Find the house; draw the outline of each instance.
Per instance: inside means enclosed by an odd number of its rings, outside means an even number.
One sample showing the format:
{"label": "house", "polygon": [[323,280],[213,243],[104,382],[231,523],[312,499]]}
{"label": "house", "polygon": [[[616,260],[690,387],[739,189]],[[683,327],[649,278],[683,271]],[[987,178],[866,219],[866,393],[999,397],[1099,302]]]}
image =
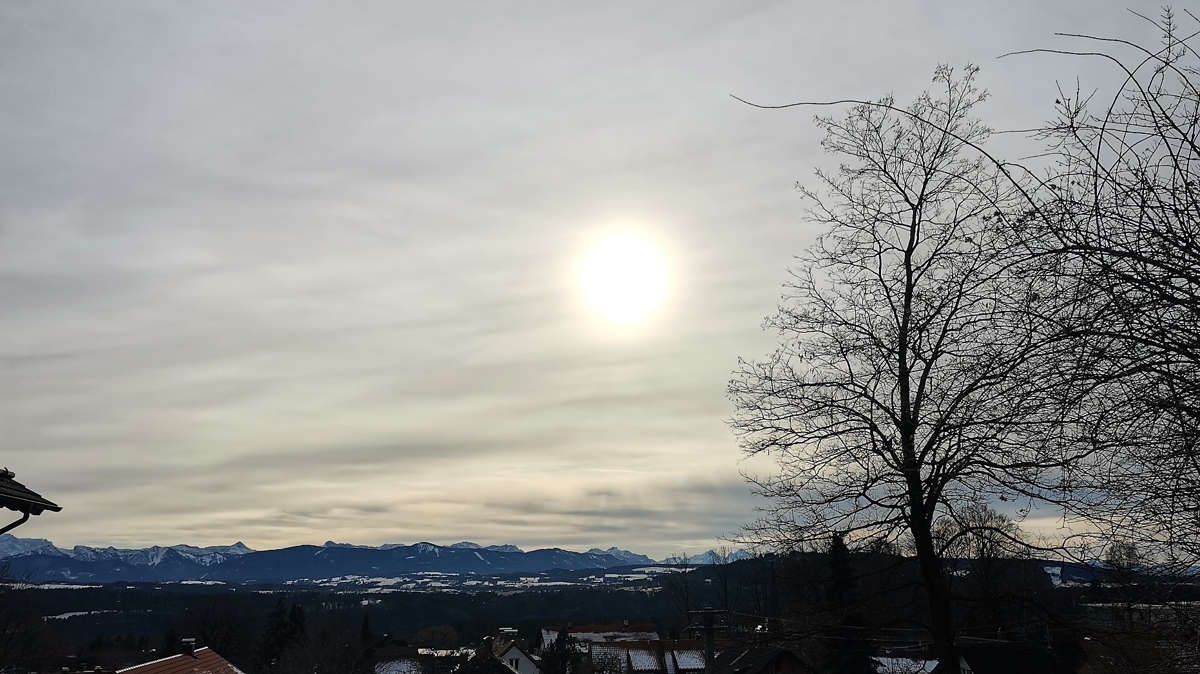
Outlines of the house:
{"label": "house", "polygon": [[630,641],[616,640],[605,642],[587,642],[586,651],[588,660],[597,674],[701,674],[704,670],[704,641],[694,640],[655,640]]}
{"label": "house", "polygon": [[481,653],[458,669],[454,674],[512,674],[512,670],[503,662],[492,653],[481,652]]}
{"label": "house", "polygon": [[493,647],[493,653],[512,670],[518,674],[541,674],[540,665],[540,659],[526,651],[517,640],[495,639]]}
{"label": "house", "polygon": [[207,647],[195,648],[193,639],[183,639],[184,653],[163,658],[139,665],[118,670],[116,674],[244,674],[243,672]]}
{"label": "house", "polygon": [[758,645],[726,646],[715,656],[714,667],[716,674],[808,674],[809,670],[800,659],[789,649],[779,646]]}
{"label": "house", "polygon": [[518,672],[522,674],[541,674],[536,659],[525,651],[516,641],[500,640],[488,637],[470,660],[457,669],[454,674],[513,674]]}
{"label": "house", "polygon": [[566,626],[541,628],[541,641],[539,650],[544,651],[557,639],[558,635],[565,629],[570,636],[576,640],[580,651],[586,651],[586,643],[605,643],[627,641],[655,641],[660,639],[654,624],[630,624],[628,620],[620,624],[594,625],[574,625],[569,622]]}

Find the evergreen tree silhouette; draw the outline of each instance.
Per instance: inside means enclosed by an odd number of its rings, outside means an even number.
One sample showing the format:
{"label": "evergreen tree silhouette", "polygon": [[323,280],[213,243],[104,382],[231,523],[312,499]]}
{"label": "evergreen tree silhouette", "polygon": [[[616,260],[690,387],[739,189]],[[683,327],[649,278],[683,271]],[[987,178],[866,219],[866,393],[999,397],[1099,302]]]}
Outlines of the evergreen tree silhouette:
{"label": "evergreen tree silhouette", "polygon": [[270,671],[278,661],[280,656],[288,641],[287,611],[281,597],[267,617],[260,642],[259,651],[257,655],[258,666],[260,671]]}
{"label": "evergreen tree silhouette", "polygon": [[166,632],[164,636],[164,645],[162,653],[163,657],[180,653],[180,638],[176,629],[173,625]]}
{"label": "evergreen tree silhouette", "polygon": [[307,631],[305,613],[300,605],[293,603],[288,616],[286,634],[287,632],[288,638],[284,648],[294,645],[304,643],[307,639]]}
{"label": "evergreen tree silhouette", "polygon": [[368,612],[364,612],[362,623],[360,630],[360,639],[364,646],[370,646],[374,640],[371,624],[370,613]]}
{"label": "evergreen tree silhouette", "polygon": [[829,626],[823,631],[819,656],[819,671],[829,674],[875,674],[877,670],[875,661],[870,658],[874,651],[871,641],[866,638],[859,602],[858,582],[850,552],[841,533],[834,533],[831,539],[827,557],[829,575],[824,588],[824,599],[830,620]]}
{"label": "evergreen tree silhouette", "polygon": [[580,670],[581,657],[576,647],[576,639],[572,637],[564,625],[559,632],[556,638],[543,653],[541,671],[545,674],[574,674]]}

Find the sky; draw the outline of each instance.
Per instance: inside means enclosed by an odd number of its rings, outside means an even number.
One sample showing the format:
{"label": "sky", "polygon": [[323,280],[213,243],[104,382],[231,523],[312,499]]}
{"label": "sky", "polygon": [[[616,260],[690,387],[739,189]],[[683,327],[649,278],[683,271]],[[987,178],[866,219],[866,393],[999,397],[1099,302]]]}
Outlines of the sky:
{"label": "sky", "polygon": [[[334,541],[363,544],[472,541],[576,549],[616,546],[659,557],[707,550],[754,518],[757,502],[740,473],[769,471],[770,464],[744,462],[726,422],[733,412],[724,389],[738,358],[763,357],[776,342],[760,325],[778,303],[789,264],[820,232],[804,222],[796,184],[828,164],[810,109],[760,110],[729,97],[769,104],[894,95],[904,103],[927,87],[937,64],[977,64],[992,98],[980,111],[996,129],[1028,128],[1052,116],[1057,84],[1086,87],[1111,75],[1097,62],[1038,54],[997,58],[1015,50],[1070,46],[1056,31],[1154,40],[1122,1],[798,2],[72,2],[16,0],[0,4],[0,460],[27,485],[63,506],[13,532],[65,545],[246,544],[259,549]],[[666,267],[666,298],[643,322],[616,327],[587,306],[578,275],[589,249],[612,233],[636,235],[659,250]]]}

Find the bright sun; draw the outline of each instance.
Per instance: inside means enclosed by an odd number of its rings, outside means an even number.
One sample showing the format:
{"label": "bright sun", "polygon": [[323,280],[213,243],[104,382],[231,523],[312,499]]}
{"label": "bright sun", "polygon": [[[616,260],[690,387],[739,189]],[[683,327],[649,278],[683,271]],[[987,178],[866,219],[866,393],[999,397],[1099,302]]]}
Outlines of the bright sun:
{"label": "bright sun", "polygon": [[616,234],[603,239],[589,254],[582,266],[580,280],[588,301],[597,312],[613,323],[627,326],[645,319],[661,302],[666,294],[666,266],[662,257],[654,247],[639,237],[627,234]]}

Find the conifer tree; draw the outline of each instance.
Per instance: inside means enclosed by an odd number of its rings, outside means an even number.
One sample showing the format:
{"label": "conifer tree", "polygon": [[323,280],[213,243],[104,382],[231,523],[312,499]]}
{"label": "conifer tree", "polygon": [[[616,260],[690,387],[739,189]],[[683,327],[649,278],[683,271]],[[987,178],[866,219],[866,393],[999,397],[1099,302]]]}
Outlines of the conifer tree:
{"label": "conifer tree", "polygon": [[304,643],[307,638],[306,618],[302,607],[297,604],[293,603],[288,616],[287,627],[287,632],[288,638],[286,646],[290,646],[296,644]]}
{"label": "conifer tree", "polygon": [[180,652],[180,638],[176,629],[173,625],[165,632],[164,639],[163,655],[166,656],[176,654]]}
{"label": "conifer tree", "polygon": [[267,617],[259,647],[258,662],[260,671],[270,671],[278,660],[288,641],[287,611],[281,597]]}
{"label": "conifer tree", "polygon": [[876,668],[870,657],[872,651],[869,640],[864,638],[862,618],[859,605],[858,578],[854,569],[850,552],[841,533],[833,533],[827,555],[829,575],[824,590],[824,599],[832,623],[823,635],[820,662],[821,671],[831,674],[875,674]]}
{"label": "conifer tree", "polygon": [[555,640],[548,646],[543,654],[541,671],[545,674],[574,674],[579,671],[580,657],[575,640],[564,625],[560,630]]}
{"label": "conifer tree", "polygon": [[364,646],[369,646],[374,640],[371,624],[370,613],[368,612],[364,612],[360,633],[360,638]]}

